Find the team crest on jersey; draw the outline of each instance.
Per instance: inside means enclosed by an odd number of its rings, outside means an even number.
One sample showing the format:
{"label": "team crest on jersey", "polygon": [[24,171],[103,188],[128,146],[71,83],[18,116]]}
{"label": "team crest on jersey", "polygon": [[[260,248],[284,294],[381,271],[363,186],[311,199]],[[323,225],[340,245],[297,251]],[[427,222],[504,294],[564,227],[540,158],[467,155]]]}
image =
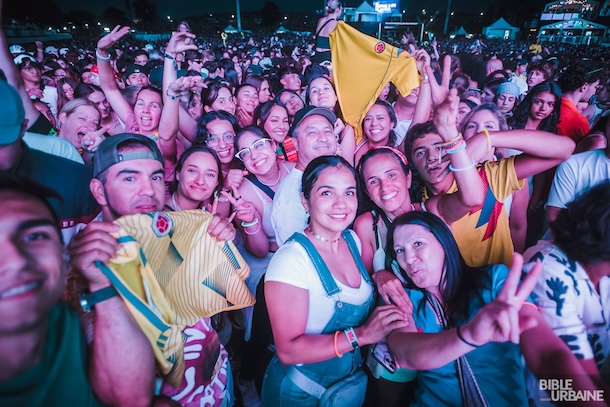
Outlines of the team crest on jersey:
{"label": "team crest on jersey", "polygon": [[375,46],[375,51],[377,54],[381,54],[385,49],[385,43],[383,42],[378,42]]}
{"label": "team crest on jersey", "polygon": [[168,235],[172,231],[173,227],[173,222],[169,215],[164,212],[155,212],[152,223],[152,228],[157,237],[162,237]]}

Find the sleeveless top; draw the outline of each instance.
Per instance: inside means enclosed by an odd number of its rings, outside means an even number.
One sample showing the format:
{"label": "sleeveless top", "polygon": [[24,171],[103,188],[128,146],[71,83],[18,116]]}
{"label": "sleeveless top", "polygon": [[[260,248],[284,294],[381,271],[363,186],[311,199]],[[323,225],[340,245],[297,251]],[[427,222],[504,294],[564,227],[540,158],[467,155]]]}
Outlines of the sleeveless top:
{"label": "sleeveless top", "polygon": [[[243,178],[248,181],[252,186],[254,191],[262,203],[263,207],[262,219],[261,226],[269,241],[270,242],[276,242],[275,233],[272,226],[271,216],[273,204],[273,198],[271,197],[271,201],[266,200],[261,193],[259,188],[256,184],[246,177],[247,178]],[[288,173],[289,171],[284,165],[280,163],[280,171],[284,170]]]}
{"label": "sleeveless top", "polygon": [[330,41],[328,36],[323,36],[318,34],[322,31],[322,30],[328,23],[332,21],[337,21],[333,19],[328,19],[320,28],[317,32],[316,34],[315,45],[317,49],[322,49],[329,50],[330,48]]}

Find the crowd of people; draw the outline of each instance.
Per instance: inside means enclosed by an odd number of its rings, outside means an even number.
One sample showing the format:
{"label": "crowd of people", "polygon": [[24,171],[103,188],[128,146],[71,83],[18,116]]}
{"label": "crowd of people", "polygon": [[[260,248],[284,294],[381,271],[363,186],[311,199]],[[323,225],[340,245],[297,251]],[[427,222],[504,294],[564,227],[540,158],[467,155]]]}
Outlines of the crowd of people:
{"label": "crowd of people", "polygon": [[[167,43],[141,44],[130,39],[130,28],[118,26],[91,44],[26,48],[9,44],[0,26],[0,183],[2,260],[0,267],[0,405],[242,406],[567,405],[578,395],[578,405],[606,405],[610,380],[610,195],[610,71],[606,68],[610,55],[602,48],[520,42],[433,40],[420,45],[408,32],[396,44],[371,38],[340,21],[342,6],[338,0],[329,0],[313,38],[209,38],[181,21]],[[538,383],[559,379],[569,384],[570,398]]]}

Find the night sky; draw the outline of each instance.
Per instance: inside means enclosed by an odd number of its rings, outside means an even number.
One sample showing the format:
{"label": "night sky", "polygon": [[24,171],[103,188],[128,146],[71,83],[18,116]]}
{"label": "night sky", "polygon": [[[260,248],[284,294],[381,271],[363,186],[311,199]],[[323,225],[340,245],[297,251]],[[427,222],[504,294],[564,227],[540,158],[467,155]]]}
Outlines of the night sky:
{"label": "night sky", "polygon": [[[157,13],[161,16],[169,15],[175,18],[224,11],[231,12],[235,10],[235,0],[217,1],[204,0],[200,1],[151,0],[157,7]],[[103,0],[88,2],[84,5],[83,0],[55,0],[56,4],[65,12],[84,9],[98,15],[108,7],[115,7],[125,11],[125,0]],[[325,4],[325,0],[274,0],[282,12],[299,12],[314,13],[316,9],[321,9]],[[420,7],[424,7],[431,11],[438,10],[442,12],[446,9],[446,0],[407,1],[403,0],[400,7],[412,13],[416,12]],[[491,0],[452,0],[452,9],[456,11],[473,12],[486,11]],[[266,0],[240,0],[241,9],[244,11],[261,10]],[[356,7],[361,4],[363,0],[345,0],[343,5]],[[522,2],[527,0],[511,0],[516,3]]]}

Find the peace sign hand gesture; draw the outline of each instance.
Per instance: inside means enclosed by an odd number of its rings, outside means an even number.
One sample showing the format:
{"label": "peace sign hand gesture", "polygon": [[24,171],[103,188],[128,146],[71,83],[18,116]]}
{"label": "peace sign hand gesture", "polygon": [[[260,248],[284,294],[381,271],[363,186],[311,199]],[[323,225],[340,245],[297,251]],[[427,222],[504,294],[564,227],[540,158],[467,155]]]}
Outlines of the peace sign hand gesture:
{"label": "peace sign hand gesture", "polygon": [[519,317],[519,312],[524,302],[532,291],[542,271],[542,265],[539,261],[527,275],[519,285],[519,281],[522,272],[523,258],[516,252],[513,256],[513,263],[508,275],[500,292],[495,300],[485,305],[475,316],[471,321],[461,327],[460,332],[467,342],[477,345],[483,345],[489,342],[505,342],[510,341],[518,345],[521,333],[536,326],[536,320],[529,318]]}
{"label": "peace sign hand gesture", "polygon": [[121,27],[120,25],[116,25],[113,30],[99,40],[97,44],[97,49],[100,50],[106,51],[110,48],[124,36],[129,33],[130,27],[128,26]]}
{"label": "peace sign hand gesture", "polygon": [[425,71],[429,78],[432,96],[432,102],[434,107],[438,106],[446,99],[449,92],[449,85],[451,77],[451,57],[447,55],[443,61],[443,68],[441,80],[440,85],[437,81],[435,77],[432,69],[430,65],[425,65],[424,67]]}
{"label": "peace sign hand gesture", "polygon": [[86,133],[83,137],[81,141],[81,148],[82,148],[92,153],[96,151],[100,143],[105,140],[106,137],[104,135],[108,129],[108,126],[99,129],[95,131],[90,131]]}
{"label": "peace sign hand gesture", "polygon": [[231,223],[236,214],[232,214],[229,218],[224,218],[217,214],[218,201],[218,197],[215,197],[210,212],[213,216],[207,230],[209,235],[214,238],[218,241],[231,241],[235,239],[236,233],[235,227]]}
{"label": "peace sign hand gesture", "polygon": [[233,207],[234,214],[232,216],[238,220],[247,223],[253,222],[256,217],[257,212],[255,206],[250,202],[244,199],[240,196],[238,191],[236,187],[232,186],[231,188],[233,196],[227,192],[221,190],[221,194],[226,198],[227,198]]}

